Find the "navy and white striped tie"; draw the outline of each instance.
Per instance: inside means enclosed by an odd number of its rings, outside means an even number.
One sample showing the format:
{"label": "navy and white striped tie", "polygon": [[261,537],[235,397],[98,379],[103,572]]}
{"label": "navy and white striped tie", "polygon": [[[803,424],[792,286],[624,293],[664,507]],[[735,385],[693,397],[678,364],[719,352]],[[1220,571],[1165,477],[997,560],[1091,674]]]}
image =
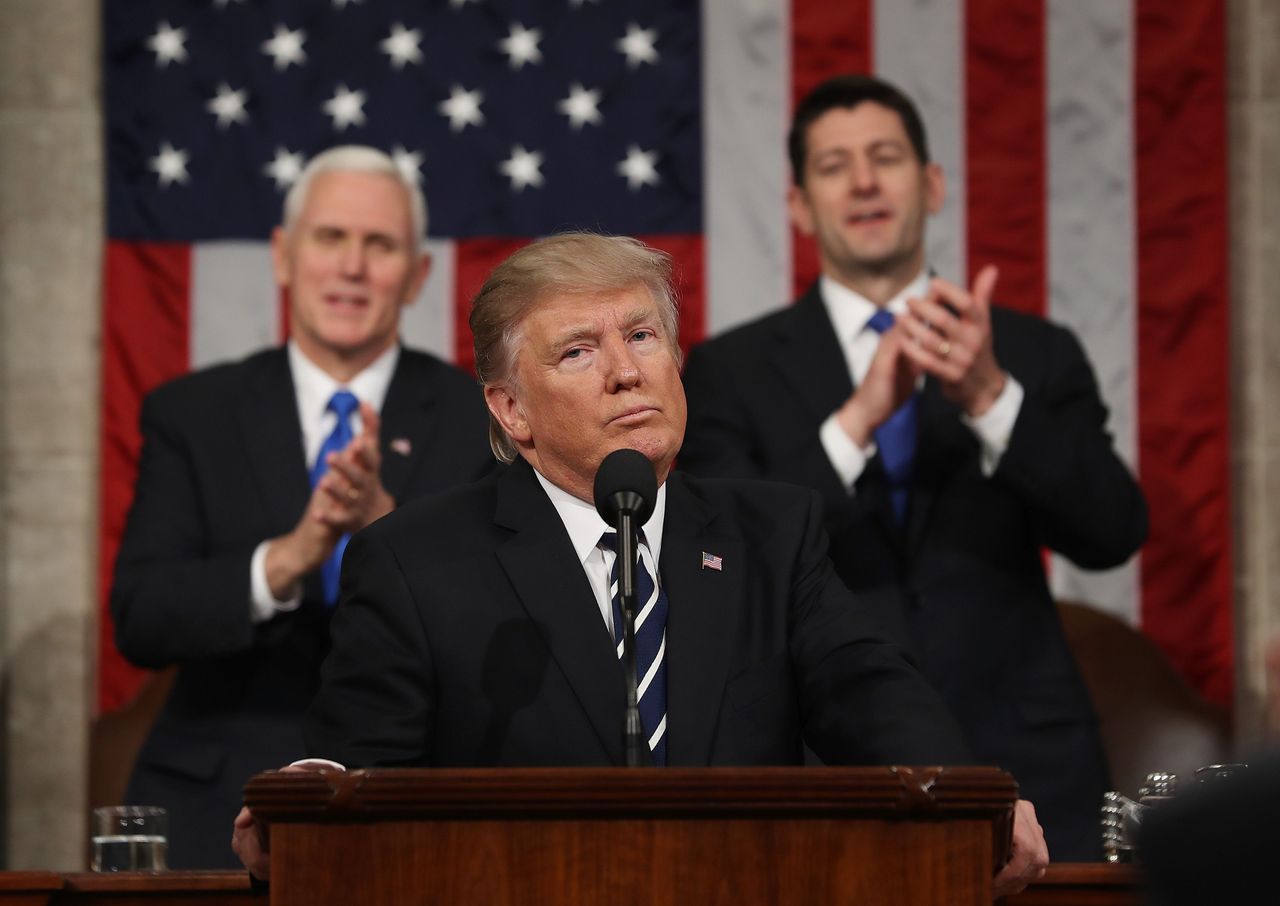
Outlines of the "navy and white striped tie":
{"label": "navy and white striped tie", "polygon": [[[638,703],[642,724],[655,766],[666,766],[666,712],[665,635],[668,607],[667,595],[655,581],[656,571],[649,548],[642,539],[639,552],[640,568],[636,570],[637,611],[635,617],[635,646]],[[622,619],[617,556],[610,575],[614,633],[617,655],[620,661],[624,654],[624,628]],[[605,532],[599,544],[617,554],[617,533]]]}

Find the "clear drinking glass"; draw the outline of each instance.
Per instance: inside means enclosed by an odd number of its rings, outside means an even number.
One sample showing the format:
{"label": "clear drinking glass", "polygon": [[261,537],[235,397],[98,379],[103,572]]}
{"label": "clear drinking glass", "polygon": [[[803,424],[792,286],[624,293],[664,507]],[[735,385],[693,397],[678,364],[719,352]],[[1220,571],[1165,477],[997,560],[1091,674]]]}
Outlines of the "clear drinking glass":
{"label": "clear drinking glass", "polygon": [[91,829],[92,855],[92,870],[103,872],[138,871],[158,871],[167,869],[167,813],[164,808],[152,806],[112,806],[93,809]]}

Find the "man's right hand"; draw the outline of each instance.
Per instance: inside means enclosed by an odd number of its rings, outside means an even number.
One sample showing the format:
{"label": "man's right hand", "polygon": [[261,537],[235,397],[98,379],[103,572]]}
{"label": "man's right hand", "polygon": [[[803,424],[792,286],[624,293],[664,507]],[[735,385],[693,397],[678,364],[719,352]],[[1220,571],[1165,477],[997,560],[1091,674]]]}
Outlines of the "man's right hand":
{"label": "man's right hand", "polygon": [[271,540],[267,548],[265,559],[265,570],[268,586],[277,600],[287,600],[297,594],[298,585],[305,576],[319,568],[334,549],[343,533],[334,527],[328,513],[334,504],[330,496],[319,484],[312,492],[305,511],[296,526],[288,533]]}
{"label": "man's right hand", "polygon": [[[268,829],[265,822],[260,822],[247,807],[243,807],[233,821],[232,849],[252,875],[263,881],[270,880],[270,851]],[[343,767],[337,763],[321,759],[305,759],[280,768],[281,773],[341,771]]]}
{"label": "man's right hand", "polygon": [[887,420],[908,398],[914,390],[920,371],[902,352],[902,344],[907,340],[900,325],[896,325],[883,334],[866,375],[855,391],[836,413],[837,423],[860,448],[865,448],[870,442],[874,431]]}

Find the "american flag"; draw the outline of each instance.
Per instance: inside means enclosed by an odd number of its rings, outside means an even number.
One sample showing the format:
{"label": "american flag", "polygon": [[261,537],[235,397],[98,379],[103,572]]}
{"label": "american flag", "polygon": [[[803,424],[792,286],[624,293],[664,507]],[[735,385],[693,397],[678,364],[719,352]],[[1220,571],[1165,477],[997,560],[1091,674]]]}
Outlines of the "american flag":
{"label": "american flag", "polygon": [[[633,234],[674,255],[682,298],[682,343],[686,345],[791,300],[816,274],[814,250],[793,237],[787,223],[784,137],[792,101],[822,78],[843,71],[873,71],[895,81],[919,101],[948,180],[949,202],[930,227],[930,262],[940,273],[962,281],[988,260],[1001,265],[1000,301],[1062,321],[1080,335],[1098,372],[1119,449],[1139,474],[1152,504],[1153,538],[1134,563],[1106,574],[1086,574],[1057,559],[1051,565],[1056,591],[1103,606],[1144,627],[1194,683],[1220,702],[1230,700],[1232,665],[1228,415],[1224,0],[1217,0],[726,0],[106,0],[103,6],[109,240],[105,258],[101,583],[104,605],[117,543],[132,493],[141,395],[167,377],[280,341],[287,326],[272,281],[266,242],[287,186],[307,157],[334,144],[371,144],[391,153],[428,194],[433,275],[404,323],[405,341],[469,366],[468,300],[493,264],[534,237],[570,227]],[[101,621],[100,704],[109,710],[129,698],[139,679],[114,650],[106,617]]]}
{"label": "american flag", "polygon": [[723,561],[722,557],[703,551],[701,557],[701,568],[722,571],[723,567]]}

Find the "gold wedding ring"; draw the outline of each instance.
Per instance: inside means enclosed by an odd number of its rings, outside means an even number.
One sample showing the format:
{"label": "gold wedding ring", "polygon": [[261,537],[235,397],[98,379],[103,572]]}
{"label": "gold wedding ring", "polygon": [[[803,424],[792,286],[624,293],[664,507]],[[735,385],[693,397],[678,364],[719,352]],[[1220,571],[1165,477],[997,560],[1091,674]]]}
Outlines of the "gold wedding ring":
{"label": "gold wedding ring", "polygon": [[348,488],[348,496],[349,500],[353,502],[359,499],[360,494],[356,488]]}
{"label": "gold wedding ring", "polygon": [[949,341],[943,338],[938,344],[937,351],[938,356],[944,359],[948,357],[952,347]]}

